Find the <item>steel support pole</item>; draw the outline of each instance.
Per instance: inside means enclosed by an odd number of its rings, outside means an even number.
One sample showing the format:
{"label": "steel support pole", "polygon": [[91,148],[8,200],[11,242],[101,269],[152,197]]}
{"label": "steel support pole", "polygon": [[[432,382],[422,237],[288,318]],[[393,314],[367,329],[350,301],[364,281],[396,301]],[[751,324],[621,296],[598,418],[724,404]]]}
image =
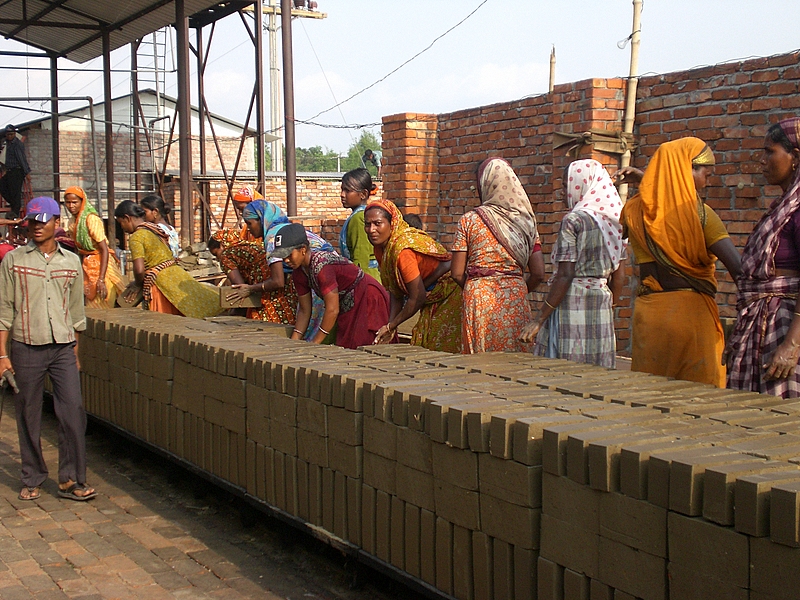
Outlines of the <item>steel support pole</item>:
{"label": "steel support pole", "polygon": [[[104,112],[105,151],[106,171],[107,227],[108,246],[112,249],[116,246],[116,222],[114,218],[115,201],[114,186],[114,156],[112,123],[113,119],[110,47],[110,38],[109,31],[104,29],[102,33],[103,64]],[[98,199],[101,191],[98,188]]]}
{"label": "steel support pole", "polygon": [[[201,26],[195,27],[196,41],[197,77],[198,101],[198,116],[199,122],[198,135],[200,170],[201,176],[206,174],[207,170],[206,159],[206,150],[205,146],[206,138],[205,128],[204,77],[205,66],[203,40],[203,31]],[[209,215],[205,214],[205,208],[201,202],[201,239],[205,241],[209,222]],[[204,182],[201,194],[208,194],[208,188]]]}
{"label": "steel support pole", "polygon": [[142,40],[136,40],[130,44],[131,48],[131,67],[132,115],[133,157],[134,183],[135,193],[133,198],[135,201],[139,199],[139,192],[142,188],[141,173],[141,162],[139,137],[140,135],[140,104],[138,74],[138,50]]}
{"label": "steel support pole", "polygon": [[189,29],[184,0],[175,0],[177,43],[177,69],[178,91],[177,103],[179,127],[178,133],[179,145],[180,177],[181,242],[184,247],[192,243],[193,239],[192,165],[191,140],[191,123],[189,41]]}
{"label": "steel support pole", "polygon": [[59,120],[58,115],[59,111],[58,92],[58,57],[53,54],[50,58],[50,85],[52,125],[51,129],[52,141],[53,190],[54,198],[58,199],[60,195],[60,151],[59,128]]}
{"label": "steel support pole", "polygon": [[293,73],[292,38],[292,27],[291,22],[292,0],[281,0],[281,17],[283,64],[285,137],[287,212],[289,216],[296,216],[297,212],[296,181],[296,154],[294,108]]}
{"label": "steel support pole", "polygon": [[254,5],[255,58],[256,82],[257,89],[256,104],[256,156],[258,161],[256,166],[260,192],[265,194],[265,157],[264,128],[264,79],[263,56],[263,0],[255,0]]}
{"label": "steel support pole", "polygon": [[[281,118],[281,100],[278,61],[277,26],[277,21],[275,10],[271,10],[269,14],[269,42],[270,70],[269,74],[270,86],[270,123],[271,133],[277,135],[279,131]],[[271,171],[275,172],[284,171],[283,148],[283,143],[280,138],[271,142]],[[270,0],[270,6],[276,7],[278,0]]]}
{"label": "steel support pole", "polygon": [[[623,132],[633,134],[635,120],[636,99],[638,84],[638,65],[641,29],[641,22],[642,0],[633,0],[633,18],[631,40],[631,51],[629,77],[627,83],[625,112]],[[629,166],[631,161],[631,150],[627,148],[620,158],[620,169]],[[619,194],[623,203],[627,200],[628,190],[628,184],[624,183],[619,186]]]}

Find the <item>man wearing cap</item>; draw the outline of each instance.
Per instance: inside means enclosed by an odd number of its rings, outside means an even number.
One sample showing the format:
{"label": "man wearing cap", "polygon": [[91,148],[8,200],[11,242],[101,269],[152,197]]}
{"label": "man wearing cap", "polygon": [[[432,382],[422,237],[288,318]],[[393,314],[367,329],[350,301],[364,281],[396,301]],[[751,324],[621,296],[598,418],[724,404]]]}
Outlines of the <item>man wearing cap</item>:
{"label": "man wearing cap", "polygon": [[0,374],[8,370],[14,373],[20,392],[14,397],[22,467],[22,487],[19,500],[34,500],[40,497],[40,488],[49,474],[43,458],[40,439],[44,378],[46,373],[50,375],[54,393],[55,413],[59,423],[59,496],[80,501],[96,496],[95,490],[86,485],[86,463],[85,440],[86,418],[82,403],[79,374],[78,351],[78,333],[86,328],[83,301],[83,275],[79,257],[61,247],[54,237],[60,218],[60,205],[50,197],[39,197],[30,201],[26,208],[29,243],[6,254],[0,266]]}
{"label": "man wearing cap", "polygon": [[15,218],[19,216],[22,196],[22,186],[25,179],[29,179],[31,170],[28,163],[23,142],[17,138],[17,128],[9,124],[4,130],[6,150],[4,167],[6,172],[0,179],[0,193],[9,205],[11,214],[9,218]]}

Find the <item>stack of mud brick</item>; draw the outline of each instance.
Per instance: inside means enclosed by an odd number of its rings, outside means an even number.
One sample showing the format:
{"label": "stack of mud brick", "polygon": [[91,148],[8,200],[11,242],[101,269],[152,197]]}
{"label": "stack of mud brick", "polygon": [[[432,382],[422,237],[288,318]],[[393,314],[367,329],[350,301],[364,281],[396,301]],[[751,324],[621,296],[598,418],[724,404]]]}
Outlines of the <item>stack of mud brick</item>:
{"label": "stack of mud brick", "polygon": [[452,355],[404,345],[372,347],[354,351],[287,340],[287,328],[233,318],[200,321],[133,310],[89,311],[89,326],[81,341],[84,393],[88,411],[332,540],[361,553],[443,595],[467,600],[713,598],[783,599],[796,597],[800,578],[800,404],[625,371],[614,371],[523,354]]}

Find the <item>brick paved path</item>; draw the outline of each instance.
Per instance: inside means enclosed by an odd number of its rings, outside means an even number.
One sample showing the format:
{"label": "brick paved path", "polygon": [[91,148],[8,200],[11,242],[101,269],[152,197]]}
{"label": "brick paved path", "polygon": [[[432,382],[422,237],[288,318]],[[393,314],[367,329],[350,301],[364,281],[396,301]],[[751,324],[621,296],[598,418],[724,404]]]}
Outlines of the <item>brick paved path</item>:
{"label": "brick paved path", "polygon": [[[92,428],[88,439],[89,483],[99,491],[96,499],[83,503],[58,498],[56,482],[48,479],[37,502],[19,501],[19,454],[12,402],[6,400],[0,428],[0,599],[117,598],[175,599],[239,598],[412,598],[411,592],[393,582],[368,574],[370,581],[354,591],[348,588],[349,576],[341,557],[257,512],[250,513],[245,526],[241,517],[242,503],[140,449],[101,428]],[[47,414],[43,447],[51,476],[57,472],[55,419]]]}

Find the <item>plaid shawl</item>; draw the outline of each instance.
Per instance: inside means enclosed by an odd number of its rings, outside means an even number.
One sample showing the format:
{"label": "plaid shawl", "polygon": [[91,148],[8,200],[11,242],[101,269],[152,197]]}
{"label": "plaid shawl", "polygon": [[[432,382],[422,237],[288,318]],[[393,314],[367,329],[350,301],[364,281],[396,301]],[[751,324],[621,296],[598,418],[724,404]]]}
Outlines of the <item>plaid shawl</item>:
{"label": "plaid shawl", "polygon": [[[324,267],[329,265],[346,264],[353,264],[350,260],[333,252],[323,251],[312,251],[309,266],[306,272],[308,276],[309,283],[316,294],[322,299],[321,287],[318,279],[319,275]],[[359,269],[359,273],[351,285],[346,288],[338,290],[339,298],[340,313],[345,313],[352,309],[355,303],[355,290],[358,284],[364,276],[364,272]]]}

